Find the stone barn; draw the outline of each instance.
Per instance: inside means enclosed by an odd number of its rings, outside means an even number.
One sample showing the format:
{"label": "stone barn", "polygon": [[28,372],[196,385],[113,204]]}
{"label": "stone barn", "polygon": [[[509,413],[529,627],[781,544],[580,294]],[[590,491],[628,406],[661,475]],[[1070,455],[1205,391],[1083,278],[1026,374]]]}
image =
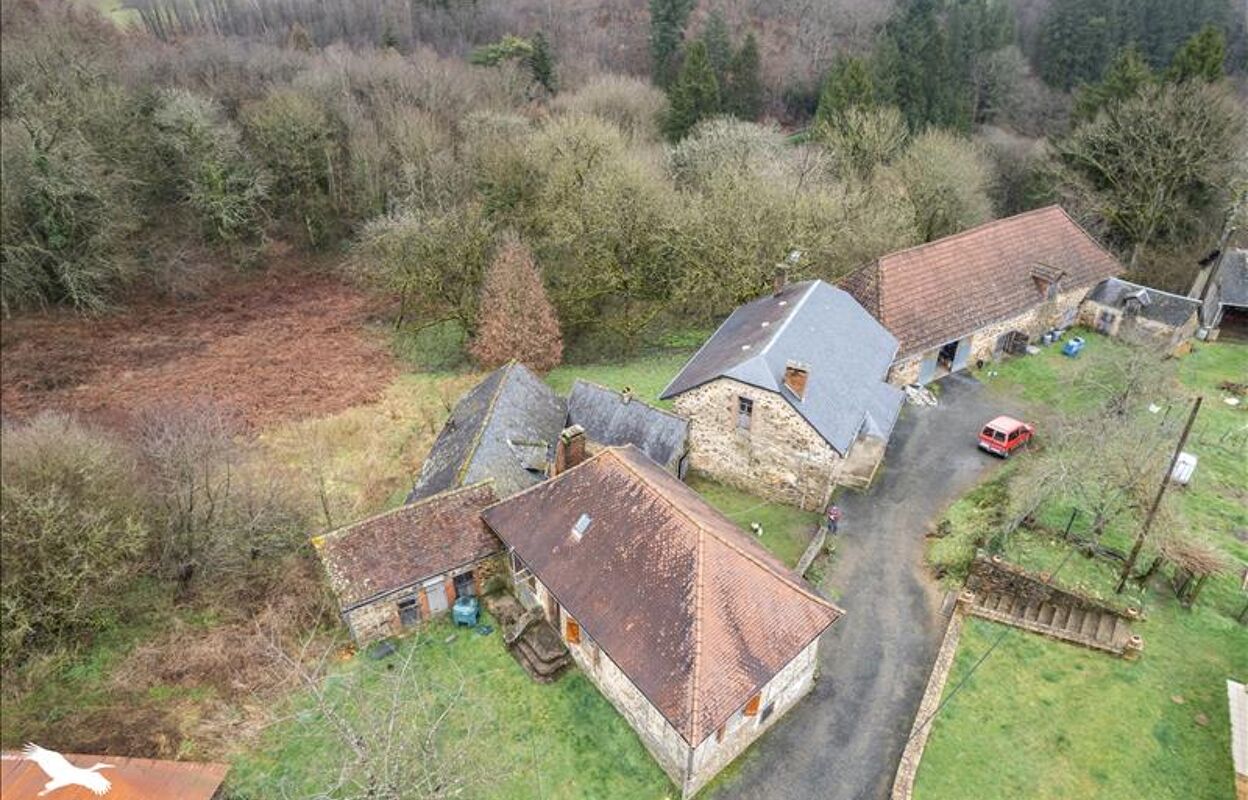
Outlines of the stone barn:
{"label": "stone barn", "polygon": [[524,606],[539,610],[561,635],[578,666],[622,714],[685,797],[693,795],[814,687],[819,636],[843,614],[673,475],[632,446],[605,449],[550,479],[485,510],[482,517],[507,547],[515,590]]}
{"label": "stone barn", "polygon": [[441,431],[408,498],[409,502],[460,486],[491,479],[498,497],[505,497],[545,479],[556,442],[565,422],[566,404],[543,380],[522,364],[513,362],[492,372],[459,400]]}
{"label": "stone barn", "polygon": [[1052,206],[997,220],[933,242],[884,256],[847,277],[841,284],[901,342],[888,379],[895,384],[925,384],[954,371],[997,358],[1014,341],[1035,337],[1050,329],[1074,324],[1080,303],[1094,285],[1123,271],[1121,265],[1059,206]]}
{"label": "stone barn", "polygon": [[1199,325],[1200,302],[1196,299],[1157,290],[1116,278],[1110,278],[1097,285],[1088,295],[1080,306],[1078,322],[1108,336],[1119,337],[1137,344],[1156,347],[1169,355],[1183,355],[1190,349],[1190,342]]}
{"label": "stone barn", "polygon": [[672,398],[676,411],[690,420],[690,460],[693,469],[736,487],[807,509],[821,509],[835,485],[866,486],[880,462],[904,398],[901,392],[884,380],[897,351],[897,340],[847,293],[819,280],[785,285],[781,278],[774,293],[736,309],[663,391],[662,398]]}
{"label": "stone barn", "polygon": [[635,445],[650,458],[678,477],[684,478],[688,468],[689,422],[683,417],[647,404],[635,398],[630,390],[620,392],[577,378],[570,392],[567,403],[568,425],[579,425],[588,437],[591,451],[602,446]]}
{"label": "stone barn", "polygon": [[490,482],[483,482],[424,498],[312,539],[340,605],[341,615],[358,645],[396,634],[446,610],[460,595],[480,596],[488,579],[504,572],[499,555],[504,547],[482,522],[480,512],[498,499]]}

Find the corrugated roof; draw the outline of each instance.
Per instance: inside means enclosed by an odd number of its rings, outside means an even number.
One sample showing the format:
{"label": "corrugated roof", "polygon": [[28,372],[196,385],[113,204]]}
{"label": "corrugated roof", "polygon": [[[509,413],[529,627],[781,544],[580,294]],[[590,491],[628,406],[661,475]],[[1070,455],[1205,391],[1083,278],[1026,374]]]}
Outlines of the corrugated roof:
{"label": "corrugated roof", "polygon": [[649,405],[633,397],[578,378],[570,391],[567,404],[569,423],[582,426],[592,441],[609,446],[633,444],[653,460],[671,471],[676,471],[680,459],[686,454],[689,428],[688,420],[678,415]]}
{"label": "corrugated roof", "polygon": [[432,496],[352,524],[313,539],[343,610],[348,610],[376,597],[501,551],[502,545],[480,519],[480,511],[498,499],[490,482],[483,482]]}
{"label": "corrugated roof", "polygon": [[900,357],[913,355],[958,339],[986,325],[1013,317],[1043,303],[1046,295],[1036,279],[1050,280],[1058,275],[1061,292],[1091,286],[1122,271],[1121,265],[1059,206],[1052,206],[997,220],[927,244],[887,255],[848,276],[841,284],[900,340]]}
{"label": "corrugated roof", "polygon": [[496,494],[503,498],[545,479],[542,452],[551,450],[564,424],[566,413],[565,402],[527,367],[513,362],[489,374],[457,403],[423,465],[421,474],[408,498],[409,502],[462,485],[493,479]]}
{"label": "corrugated roof", "polygon": [[[592,638],[689,744],[699,744],[844,612],[814,593],[803,581],[684,484],[632,446],[604,450],[574,468],[486,510],[482,516]],[[590,525],[578,539],[572,528],[586,514]]]}
{"label": "corrugated roof", "polygon": [[[111,756],[63,754],[73,766],[85,769],[101,762],[114,766],[99,772],[112,783],[106,795],[107,800],[211,800],[226,777],[229,766],[224,764],[168,761]],[[6,800],[35,800],[49,779],[39,766],[19,752],[4,752],[0,757],[0,795]],[[80,786],[68,786],[45,795],[53,800],[98,800],[99,796]]]}
{"label": "corrugated roof", "polygon": [[1138,316],[1175,327],[1179,327],[1186,323],[1198,312],[1200,304],[1198,300],[1154,289],[1116,278],[1110,278],[1096,285],[1086,299],[1111,307],[1121,309],[1125,308],[1130,299],[1135,298],[1139,303]]}
{"label": "corrugated roof", "polygon": [[[897,341],[850,294],[817,279],[788,285],[780,292],[750,302],[736,309],[664,390],[661,397],[671,397],[723,376],[782,395],[833,448],[844,455],[862,430],[886,439],[892,429],[904,399],[901,392],[884,381],[897,349]],[[799,362],[809,368],[806,391],[800,399],[784,386],[785,371],[790,362]]]}

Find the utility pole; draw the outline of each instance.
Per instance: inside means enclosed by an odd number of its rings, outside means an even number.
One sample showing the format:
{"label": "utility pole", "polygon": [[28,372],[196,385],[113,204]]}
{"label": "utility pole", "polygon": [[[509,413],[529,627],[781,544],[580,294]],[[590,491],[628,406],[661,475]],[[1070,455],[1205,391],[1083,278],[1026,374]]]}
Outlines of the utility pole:
{"label": "utility pole", "polygon": [[1135,565],[1171,479],[1176,463],[1187,440],[1204,398],[1199,395],[1194,402],[1189,416],[1152,504],[1145,519],[1142,528],[1136,538],[1131,551],[1124,565],[1115,592],[1121,594]]}

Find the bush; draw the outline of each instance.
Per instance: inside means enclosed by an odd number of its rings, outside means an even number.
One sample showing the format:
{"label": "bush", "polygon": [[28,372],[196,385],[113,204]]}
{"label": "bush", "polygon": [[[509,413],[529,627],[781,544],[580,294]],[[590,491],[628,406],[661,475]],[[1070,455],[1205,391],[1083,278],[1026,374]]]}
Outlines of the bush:
{"label": "bush", "polygon": [[82,633],[108,625],[114,593],[126,586],[136,573],[147,541],[133,455],[115,440],[62,414],[45,414],[23,425],[5,427],[0,433],[0,556],[5,567],[0,575],[0,616],[5,667],[23,660],[31,648],[63,643]]}
{"label": "bush", "polygon": [[615,75],[600,75],[591,79],[576,92],[559,96],[553,104],[556,110],[569,115],[590,115],[611,123],[631,138],[641,141],[653,141],[659,138],[659,123],[667,108],[667,98],[663,92],[644,81],[630,77]]}
{"label": "bush", "polygon": [[697,187],[703,185],[713,176],[725,170],[762,179],[770,173],[774,178],[776,172],[784,170],[793,153],[777,128],[727,117],[717,117],[698,124],[687,137],[669,150],[668,169],[679,187]]}
{"label": "bush", "polygon": [[541,276],[528,248],[517,239],[508,239],[502,245],[485,278],[479,308],[479,320],[475,338],[470,349],[473,358],[485,368],[494,368],[514,359],[539,372],[550,371],[562,361],[563,348],[558,319],[543,286]]}

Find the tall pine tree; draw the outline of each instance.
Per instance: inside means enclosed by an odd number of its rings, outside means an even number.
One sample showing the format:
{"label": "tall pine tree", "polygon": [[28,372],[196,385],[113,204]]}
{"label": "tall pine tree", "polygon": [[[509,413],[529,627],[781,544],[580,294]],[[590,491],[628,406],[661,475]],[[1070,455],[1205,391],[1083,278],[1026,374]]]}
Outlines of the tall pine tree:
{"label": "tall pine tree", "polygon": [[1226,55],[1226,40],[1221,30],[1209,25],[1193,36],[1177,51],[1167,72],[1167,78],[1173,81],[1201,80],[1207,83],[1213,83],[1223,78]]}
{"label": "tall pine tree", "polygon": [[727,71],[728,83],[724,93],[724,111],[744,120],[755,120],[761,115],[763,108],[763,90],[759,50],[756,38],[751,31],[746,37],[742,45],[733,56]]}
{"label": "tall pine tree", "polygon": [[527,58],[527,63],[534,81],[552,95],[556,94],[558,90],[558,79],[554,54],[546,37],[543,32],[539,30],[534,35],[531,40],[532,49]]}
{"label": "tall pine tree", "polygon": [[1113,103],[1119,102],[1134,96],[1144,87],[1154,82],[1154,75],[1136,47],[1132,45],[1121,49],[1099,83],[1082,87],[1076,96],[1073,114],[1076,121],[1090,121],[1103,108]]}
{"label": "tall pine tree", "polygon": [[872,77],[865,60],[850,56],[842,56],[837,58],[825,80],[816,115],[816,122],[832,124],[851,108],[870,107],[874,102],[874,87]]}
{"label": "tall pine tree", "polygon": [[703,42],[694,40],[689,46],[680,74],[669,90],[670,106],[664,122],[664,131],[672,141],[679,141],[702,119],[715,115],[720,109],[720,97],[719,88]]}
{"label": "tall pine tree", "polygon": [[717,7],[709,14],[701,35],[701,39],[706,46],[708,58],[714,71],[721,88],[726,86],[729,66],[734,56],[733,45],[727,23],[721,11]]}
{"label": "tall pine tree", "polygon": [[678,72],[680,50],[684,40],[685,28],[695,0],[650,0],[649,6],[651,19],[650,44],[652,79],[656,85],[665,88],[670,87]]}

